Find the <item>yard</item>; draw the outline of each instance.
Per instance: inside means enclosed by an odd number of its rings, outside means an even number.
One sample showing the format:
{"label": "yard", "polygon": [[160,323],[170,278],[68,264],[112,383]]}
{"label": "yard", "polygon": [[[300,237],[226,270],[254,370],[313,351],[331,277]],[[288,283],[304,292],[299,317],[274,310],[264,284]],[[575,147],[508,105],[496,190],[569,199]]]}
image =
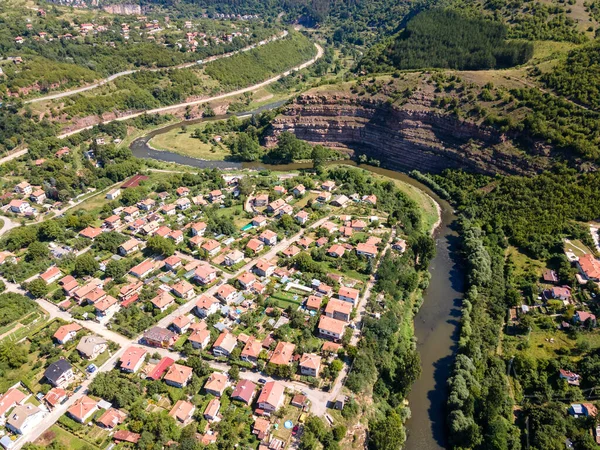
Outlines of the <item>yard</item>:
{"label": "yard", "polygon": [[280,308],[285,309],[289,307],[295,308],[299,307],[302,303],[303,297],[299,295],[297,295],[282,291],[277,291],[269,298],[273,299]]}
{"label": "yard", "polygon": [[34,444],[46,447],[53,442],[57,442],[71,450],[86,450],[92,448],[97,448],[97,447],[79,438],[73,434],[56,425],[53,426],[43,433],[41,437],[36,440]]}
{"label": "yard", "polygon": [[150,140],[149,145],[153,148],[160,151],[169,151],[191,157],[204,160],[223,160],[230,156],[230,153],[226,146],[220,142],[214,145],[210,142],[206,143],[197,138],[191,136],[197,128],[201,130],[206,126],[206,122],[203,123],[187,126],[184,132],[181,128],[175,128],[165,133],[156,136]]}

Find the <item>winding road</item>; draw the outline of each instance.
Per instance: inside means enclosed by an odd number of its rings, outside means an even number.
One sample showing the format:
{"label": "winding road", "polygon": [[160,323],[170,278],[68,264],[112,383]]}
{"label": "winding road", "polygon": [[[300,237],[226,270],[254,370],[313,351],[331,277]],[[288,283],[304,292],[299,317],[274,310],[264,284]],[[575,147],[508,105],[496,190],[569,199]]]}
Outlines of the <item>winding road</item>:
{"label": "winding road", "polygon": [[[170,67],[146,68],[123,71],[109,76],[108,77],[93,84],[66,91],[27,100],[23,103],[28,104],[62,98],[74,95],[97,88],[111,82],[120,77],[143,71],[155,72],[163,70],[182,69],[189,68],[198,65],[197,61]],[[229,57],[239,53],[245,52],[274,41],[286,37],[289,33],[285,29],[283,32],[262,41],[258,43],[247,46],[239,50],[206,58],[203,63],[210,62]]]}

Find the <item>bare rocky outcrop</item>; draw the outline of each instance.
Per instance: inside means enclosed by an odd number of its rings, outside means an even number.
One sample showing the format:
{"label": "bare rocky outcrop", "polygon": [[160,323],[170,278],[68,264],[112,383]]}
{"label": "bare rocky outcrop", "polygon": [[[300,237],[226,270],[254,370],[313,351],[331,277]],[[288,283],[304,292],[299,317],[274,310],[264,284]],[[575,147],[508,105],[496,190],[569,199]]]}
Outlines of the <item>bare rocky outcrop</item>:
{"label": "bare rocky outcrop", "polygon": [[138,4],[112,4],[103,6],[103,10],[111,14],[126,15],[142,15],[142,7]]}
{"label": "bare rocky outcrop", "polygon": [[269,135],[266,139],[266,146],[275,145],[277,135],[285,131],[291,131],[298,137],[312,143],[318,143],[346,151],[350,155],[364,153],[381,161],[383,166],[404,170],[417,169],[426,172],[439,172],[447,168],[462,169],[481,173],[524,174],[540,172],[550,163],[550,156],[542,152],[537,156],[527,155],[513,146],[509,138],[493,128],[474,123],[433,107],[432,96],[418,91],[401,105],[394,104],[381,98],[369,98],[348,93],[308,93],[299,97],[274,120]]}

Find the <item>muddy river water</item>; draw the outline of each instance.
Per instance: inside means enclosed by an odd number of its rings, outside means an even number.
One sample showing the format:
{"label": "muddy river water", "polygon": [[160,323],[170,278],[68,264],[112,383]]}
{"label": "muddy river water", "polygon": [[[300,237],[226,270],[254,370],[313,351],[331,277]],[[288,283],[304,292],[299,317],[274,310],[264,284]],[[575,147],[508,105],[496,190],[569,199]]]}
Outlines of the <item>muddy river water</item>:
{"label": "muddy river water", "polygon": [[[458,327],[460,316],[460,306],[463,289],[463,280],[460,269],[457,264],[457,236],[453,229],[455,218],[452,207],[424,185],[403,173],[369,166],[360,166],[370,171],[405,182],[427,193],[440,205],[441,215],[441,222],[434,234],[437,252],[429,267],[432,276],[429,287],[424,294],[424,302],[414,321],[415,333],[418,340],[417,346],[422,360],[422,374],[413,386],[408,399],[412,415],[407,423],[408,439],[405,448],[411,450],[432,450],[446,448],[445,422],[446,418],[445,403],[447,395],[446,381],[450,373],[458,336]],[[224,169],[233,168],[262,168],[280,171],[308,168],[310,164],[292,164],[272,166],[256,163],[251,164],[223,161],[205,161],[183,156],[175,153],[153,150],[147,142],[156,135],[181,126],[183,124],[175,124],[152,132],[134,141],[130,146],[134,156],[182,164],[200,168],[215,167]],[[337,161],[336,163],[355,165],[353,161]]]}

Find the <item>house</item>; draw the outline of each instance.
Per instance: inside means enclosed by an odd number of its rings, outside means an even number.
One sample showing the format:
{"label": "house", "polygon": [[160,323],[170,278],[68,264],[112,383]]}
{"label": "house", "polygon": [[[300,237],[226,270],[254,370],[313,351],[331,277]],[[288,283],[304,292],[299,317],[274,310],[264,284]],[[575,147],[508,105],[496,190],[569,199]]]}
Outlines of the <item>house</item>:
{"label": "house", "polygon": [[43,204],[47,197],[44,191],[40,189],[37,189],[31,193],[30,197],[29,197],[31,201],[37,204]]}
{"label": "house", "polygon": [[198,222],[193,224],[192,224],[190,228],[193,236],[203,236],[205,233],[207,228],[207,224],[204,222]]}
{"label": "house", "polygon": [[377,256],[378,252],[377,246],[365,243],[358,243],[356,247],[356,251],[359,256],[365,256],[371,258],[373,258]]}
{"label": "house", "polygon": [[327,230],[330,234],[339,231],[339,226],[334,223],[330,221],[327,221],[323,223],[319,228]]}
{"label": "house", "polygon": [[577,418],[581,416],[588,417],[595,417],[598,413],[597,408],[591,403],[580,403],[582,404],[576,403],[578,404],[571,404],[568,410],[569,414]]}
{"label": "house", "polygon": [[211,295],[202,294],[197,302],[195,307],[196,313],[199,317],[204,318],[209,316],[217,312],[219,308],[219,301]]}
{"label": "house", "polygon": [[153,209],[156,204],[156,201],[152,199],[148,198],[141,201],[137,204],[138,208],[145,211],[149,211]]}
{"label": "house", "polygon": [[218,413],[220,409],[221,405],[219,400],[215,398],[210,400],[203,414],[203,416],[206,420],[213,421],[217,419],[218,417]]}
{"label": "house", "polygon": [[46,395],[42,399],[47,406],[51,409],[55,408],[55,407],[63,402],[68,398],[67,391],[61,388],[55,387],[48,391]]}
{"label": "house", "polygon": [[174,406],[169,413],[170,416],[174,418],[181,423],[185,423],[191,419],[195,411],[195,406],[191,403],[187,401],[183,400],[178,400]]}
{"label": "house", "polygon": [[23,195],[28,195],[32,193],[33,189],[33,187],[26,181],[22,181],[22,182],[16,185],[14,189],[16,193]]}
{"label": "house", "polygon": [[181,230],[172,230],[166,237],[174,241],[175,245],[178,245],[183,242],[184,238],[183,233]]}
{"label": "house", "polygon": [[363,196],[362,201],[369,204],[373,206],[376,206],[377,202],[377,197],[374,195],[365,195],[367,196]]}
{"label": "house", "polygon": [[322,315],[319,321],[318,328],[319,334],[324,337],[333,339],[334,340],[338,340],[342,338],[345,330],[346,322],[332,318]]}
{"label": "house", "polygon": [[279,195],[283,195],[287,193],[287,191],[283,186],[279,185],[278,185],[273,188],[273,189],[275,193]]}
{"label": "house", "polygon": [[124,422],[127,416],[128,415],[124,412],[114,408],[109,408],[96,420],[97,424],[102,427],[108,429],[112,429]]}
{"label": "house", "polygon": [[264,230],[259,237],[259,239],[267,245],[272,246],[276,245],[277,243],[277,233],[271,230]]}
{"label": "house", "polygon": [[320,308],[322,302],[322,298],[315,295],[310,295],[307,299],[305,305],[308,310],[314,311],[318,311]]}
{"label": "house", "polygon": [[299,363],[300,373],[305,376],[318,377],[320,369],[321,361],[321,357],[315,354],[310,353],[306,353],[302,355]]}
{"label": "house", "polygon": [[133,444],[137,444],[141,437],[141,434],[131,432],[127,430],[118,430],[113,436],[114,441],[118,444],[124,442]]}
{"label": "house", "polygon": [[308,400],[306,396],[302,394],[297,394],[292,397],[290,404],[301,409],[308,405]]}
{"label": "house", "polygon": [[175,362],[172,358],[168,357],[163,357],[157,364],[148,371],[146,378],[155,381],[160,380],[163,375]]}
{"label": "house", "polygon": [[333,206],[339,207],[343,207],[347,204],[350,199],[345,195],[341,194],[342,195],[338,195],[333,198],[330,204]]}
{"label": "house", "polygon": [[52,266],[39,276],[47,284],[51,284],[53,283],[63,276],[61,270],[56,266]]}
{"label": "house", "polygon": [[142,242],[137,239],[133,238],[131,238],[119,246],[118,251],[119,254],[123,256],[127,256],[139,250],[142,243]]}
{"label": "house", "polygon": [[315,241],[317,247],[321,247],[328,243],[328,238],[326,237],[321,237]]}
{"label": "house", "polygon": [[242,360],[256,364],[259,356],[262,350],[262,343],[253,337],[246,342],[240,356]]}
{"label": "house", "polygon": [[44,373],[44,377],[52,386],[57,387],[63,387],[67,385],[74,377],[74,375],[71,364],[67,360],[63,359],[59,359],[48,366]]}
{"label": "house", "polygon": [[108,344],[106,340],[100,337],[91,335],[82,338],[76,348],[83,358],[90,360],[92,360],[102,353],[107,350]]}
{"label": "house", "polygon": [[68,409],[67,413],[71,418],[80,423],[83,423],[89,419],[94,413],[98,408],[98,402],[85,395],[80,398]]}
{"label": "house", "polygon": [[298,245],[299,245],[305,249],[308,249],[312,243],[315,241],[311,238],[307,237],[303,237],[299,240],[298,241]]}
{"label": "house", "polygon": [[205,285],[210,283],[214,281],[217,277],[217,270],[211,266],[207,264],[202,264],[195,270],[194,274],[194,278],[200,283]]}
{"label": "house", "polygon": [[290,246],[282,252],[285,256],[290,258],[293,257],[297,255],[301,252],[301,249],[298,247],[294,245],[292,245]]}
{"label": "house", "polygon": [[346,322],[349,322],[353,307],[351,303],[337,299],[331,299],[327,304],[325,311],[325,316]]}
{"label": "house", "polygon": [[280,198],[270,203],[267,207],[267,212],[272,213],[277,213],[283,206],[287,204],[284,199]]}
{"label": "house", "polygon": [[345,286],[341,286],[338,292],[338,299],[349,302],[353,304],[353,305],[357,303],[360,295],[360,291],[354,288],[347,287]]}
{"label": "house", "polygon": [[542,274],[542,279],[543,277],[544,282],[553,284],[558,282],[559,280],[557,275],[555,271],[550,269],[545,269]]}
{"label": "house", "polygon": [[[159,223],[156,221],[151,221],[141,227],[141,233],[146,236],[151,236],[157,233],[160,229]],[[169,229],[168,228],[167,232],[171,230]],[[157,234],[161,235],[161,232]],[[164,227],[167,228],[169,227]]]}
{"label": "house", "polygon": [[84,229],[80,231],[79,236],[92,240],[93,240],[103,232],[102,228],[88,226]]}
{"label": "house", "polygon": [[130,269],[129,273],[138,278],[142,279],[148,276],[154,269],[154,265],[152,261],[148,259]]}
{"label": "house", "polygon": [[134,373],[138,371],[141,367],[145,360],[145,357],[147,353],[145,349],[138,347],[132,346],[127,348],[123,354],[120,359],[120,369],[125,372]]}
{"label": "house", "polygon": [[333,288],[324,283],[319,283],[317,287],[316,285],[316,290],[318,294],[319,294],[330,297],[333,291]]}
{"label": "house", "polygon": [[29,403],[22,405],[18,405],[12,410],[7,419],[6,426],[11,432],[18,434],[26,434],[40,424],[45,415],[44,411],[35,405]]}
{"label": "house", "polygon": [[79,324],[75,323],[69,323],[71,324],[64,325],[59,327],[53,336],[54,339],[60,344],[64,344],[71,340],[76,336],[77,332],[83,328]]}
{"label": "house", "polygon": [[237,281],[239,282],[243,289],[250,289],[252,286],[257,280],[255,276],[251,273],[249,272],[245,272],[238,276]]}
{"label": "house", "polygon": [[[257,436],[258,440],[262,441],[266,439],[268,435],[271,425],[270,421],[264,418],[258,417],[255,421],[253,425],[252,433]],[[268,449],[267,445],[259,445],[259,450]]]}
{"label": "house", "polygon": [[309,213],[303,210],[301,210],[294,216],[295,220],[301,225],[303,225],[307,223],[308,221],[310,216]]}
{"label": "house", "polygon": [[581,377],[580,375],[570,371],[562,369],[560,369],[559,372],[559,378],[561,379],[565,379],[569,385],[579,386],[581,382]]}
{"label": "house", "polygon": [[18,389],[13,387],[7,390],[8,391],[0,396],[0,417],[4,416],[10,409],[18,405],[22,405],[29,396],[25,394]]}
{"label": "house", "polygon": [[225,374],[218,372],[213,372],[208,378],[204,386],[206,392],[213,395],[217,397],[221,397],[224,391],[228,385],[228,378]]}
{"label": "house", "polygon": [[158,309],[162,312],[166,311],[168,308],[174,304],[175,300],[168,292],[161,290],[159,294],[152,299],[151,302],[154,307]]}
{"label": "house", "polygon": [[335,188],[335,186],[336,186],[334,181],[329,180],[324,182],[321,185],[321,189],[328,192],[332,192]]}
{"label": "house", "polygon": [[293,356],[294,351],[296,346],[293,344],[288,342],[280,341],[277,345],[270,358],[269,363],[277,365],[288,365],[292,362]]}
{"label": "house", "polygon": [[222,284],[217,290],[215,296],[219,299],[226,303],[230,303],[236,299],[239,293],[232,285],[228,284]]}
{"label": "house", "polygon": [[230,267],[235,265],[243,261],[244,259],[244,254],[239,250],[235,249],[226,255],[224,261],[225,265]]}
{"label": "house", "polygon": [[269,195],[267,194],[260,194],[253,198],[253,203],[255,207],[262,207],[266,206],[269,202]]}
{"label": "house", "polygon": [[231,399],[234,400],[240,401],[248,405],[252,403],[255,394],[256,384],[251,381],[246,379],[243,379],[238,381],[231,395]]}
{"label": "house", "polygon": [[304,185],[300,184],[293,188],[292,192],[295,197],[299,197],[303,196],[306,192],[306,189]]}
{"label": "house", "polygon": [[177,256],[173,255],[168,257],[164,260],[164,267],[169,271],[174,271],[178,269],[182,264],[182,259]]}
{"label": "house", "polygon": [[600,281],[600,261],[591,254],[586,254],[581,256],[577,262],[578,269],[585,280]]}
{"label": "house", "polygon": [[139,216],[139,209],[135,206],[129,206],[124,208],[123,209],[123,213],[125,217],[125,218],[134,219]]}
{"label": "house", "polygon": [[177,334],[167,329],[155,326],[145,331],[143,339],[147,345],[157,347],[166,348],[170,348],[175,343],[178,338]]}
{"label": "house", "polygon": [[285,399],[285,388],[283,384],[275,381],[268,381],[262,388],[257,401],[257,407],[268,413],[273,413],[282,406]]}
{"label": "house", "polygon": [[213,345],[212,350],[213,354],[217,356],[229,356],[235,347],[237,343],[237,339],[233,334],[226,330],[225,329],[219,336]]}
{"label": "house", "polygon": [[214,190],[209,193],[209,201],[212,203],[220,202],[224,200],[224,196],[222,192],[223,191],[216,189],[218,190]]}
{"label": "house", "polygon": [[190,189],[184,186],[177,188],[176,192],[177,196],[182,197],[188,196],[190,193]]}
{"label": "house", "polygon": [[324,203],[328,202],[331,198],[331,193],[326,191],[323,191],[319,193],[316,200],[320,203]]}
{"label": "house", "polygon": [[191,344],[194,349],[199,349],[203,350],[209,345],[211,336],[209,331],[206,329],[202,330],[195,330],[189,335],[188,340]]}
{"label": "house", "polygon": [[103,225],[104,227],[110,230],[114,230],[120,226],[121,224],[121,220],[120,216],[116,215],[111,215],[113,216],[110,216],[104,220]]}
{"label": "house", "polygon": [[173,294],[180,298],[186,299],[190,299],[194,297],[195,293],[193,285],[186,281],[182,280],[172,286],[172,290]]}
{"label": "house", "polygon": [[254,253],[258,253],[264,249],[264,243],[259,240],[255,238],[251,238],[246,245],[246,249],[248,249]]}
{"label": "house", "polygon": [[367,223],[364,221],[360,219],[355,219],[357,220],[351,220],[350,225],[353,230],[358,232],[363,231],[367,228]]}
{"label": "house", "polygon": [[175,201],[175,203],[177,208],[182,211],[188,210],[192,205],[191,200],[187,198],[181,198]]}
{"label": "house", "polygon": [[201,248],[207,252],[209,256],[216,256],[219,252],[221,250],[221,246],[219,242],[213,239],[209,239],[202,244]]}
{"label": "house", "polygon": [[140,293],[144,285],[142,281],[138,281],[126,285],[120,289],[119,300],[126,301]]}
{"label": "house", "polygon": [[165,381],[168,385],[176,387],[181,388],[185,387],[191,379],[193,371],[192,368],[183,365],[177,364],[173,364],[169,369],[167,373],[164,378]]}
{"label": "house", "polygon": [[340,258],[344,255],[345,251],[345,247],[339,244],[334,244],[328,249],[327,254],[330,256],[336,258]]}
{"label": "house", "polygon": [[191,323],[191,319],[186,315],[180,315],[174,319],[171,325],[174,331],[178,333],[179,334],[183,334],[188,330]]}
{"label": "house", "polygon": [[276,214],[277,217],[281,217],[285,215],[292,215],[294,211],[294,208],[290,205],[288,204],[284,204],[276,213]]}
{"label": "house", "polygon": [[110,190],[106,195],[106,199],[110,200],[114,200],[121,195],[121,190],[118,188],[117,188]]}
{"label": "house", "polygon": [[584,324],[585,322],[589,320],[593,327],[594,326],[596,325],[596,317],[595,315],[588,312],[582,311],[576,311],[573,317],[573,322],[576,323]]}
{"label": "house", "polygon": [[266,217],[262,215],[257,215],[259,216],[255,216],[252,220],[252,225],[255,227],[259,228],[265,226],[267,223],[267,219]]}
{"label": "house", "polygon": [[253,269],[256,274],[261,277],[270,277],[274,273],[276,266],[268,261],[263,259],[259,259],[256,263]]}
{"label": "house", "polygon": [[168,216],[172,216],[176,214],[176,208],[177,208],[175,204],[168,204],[161,206],[160,211],[161,212]]}
{"label": "house", "polygon": [[400,253],[404,253],[406,251],[407,245],[406,241],[402,239],[398,239],[400,240],[395,241],[393,245],[392,244],[392,249],[393,249],[400,252]]}
{"label": "house", "polygon": [[565,304],[565,305],[569,303],[571,299],[572,294],[571,293],[571,288],[568,286],[564,286],[560,287],[556,286],[543,292],[544,296],[547,300],[552,299],[562,300]]}

